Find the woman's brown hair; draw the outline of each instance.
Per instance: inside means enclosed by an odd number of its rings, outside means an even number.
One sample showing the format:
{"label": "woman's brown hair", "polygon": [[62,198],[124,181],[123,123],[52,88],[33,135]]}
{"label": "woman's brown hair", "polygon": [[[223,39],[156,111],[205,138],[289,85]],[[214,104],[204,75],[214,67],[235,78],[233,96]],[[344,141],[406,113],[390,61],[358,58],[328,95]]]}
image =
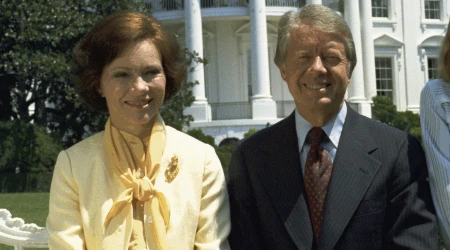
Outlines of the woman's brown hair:
{"label": "woman's brown hair", "polygon": [[184,54],[174,36],[167,31],[156,19],[136,11],[119,11],[108,16],[99,21],[76,45],[73,52],[73,64],[72,71],[75,83],[75,87],[79,95],[88,105],[97,110],[104,112],[108,112],[106,101],[98,92],[101,77],[104,67],[111,63],[127,46],[147,39],[151,41],[160,52],[162,63],[166,77],[166,84],[165,101],[177,93],[186,76],[186,67]]}

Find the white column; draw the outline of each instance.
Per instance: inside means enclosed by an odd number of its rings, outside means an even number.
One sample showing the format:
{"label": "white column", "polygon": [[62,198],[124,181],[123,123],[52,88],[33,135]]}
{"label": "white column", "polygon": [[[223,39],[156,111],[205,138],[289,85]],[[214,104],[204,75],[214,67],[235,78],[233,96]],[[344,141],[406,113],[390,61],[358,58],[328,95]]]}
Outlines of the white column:
{"label": "white column", "polygon": [[307,0],[306,3],[307,4],[317,4],[322,5],[322,0]]}
{"label": "white column", "polygon": [[[202,22],[200,0],[185,0],[184,4],[185,8],[185,23],[186,45],[187,49],[192,52],[197,52],[199,57],[203,58],[203,47]],[[203,122],[211,120],[211,109],[207,101],[205,94],[204,69],[203,63],[195,63],[190,67],[194,67],[193,71],[188,73],[188,82],[198,82],[198,84],[194,86],[192,90],[195,100],[191,107],[185,109],[183,113],[192,115],[195,122]]]}
{"label": "white column", "polygon": [[269,59],[268,54],[267,29],[265,5],[265,0],[251,0],[249,8],[250,12],[251,36],[252,49],[251,50],[252,69],[251,69],[253,93],[252,100],[252,115],[253,119],[274,119],[277,117],[276,104],[273,100],[270,91]]}
{"label": "white column", "polygon": [[374,44],[372,34],[373,34],[372,11],[371,1],[364,0],[360,0],[361,16],[362,23],[361,27],[362,43],[362,47],[364,52],[362,55],[362,61],[361,61],[364,66],[364,75],[365,95],[366,99],[372,104],[372,98],[377,95],[376,86],[375,61]]}
{"label": "white column", "polygon": [[415,112],[419,112],[420,108],[420,93],[425,82],[425,70],[424,66],[421,62],[422,58],[422,52],[418,49],[417,42],[419,37],[424,37],[426,33],[422,32],[432,32],[429,30],[422,30],[423,24],[419,18],[411,18],[412,16],[419,17],[423,12],[419,4],[411,4],[410,1],[401,1],[403,29],[404,55],[401,59],[404,65],[400,70],[403,70],[405,76],[405,80],[400,82],[394,90],[394,104],[396,104],[398,110],[402,111],[407,110]]}
{"label": "white column", "polygon": [[366,101],[365,94],[364,82],[363,67],[363,62],[361,62],[361,58],[362,52],[360,31],[361,31],[360,19],[359,10],[359,2],[354,0],[344,0],[344,10],[345,18],[348,24],[353,35],[357,57],[359,61],[353,71],[348,89],[348,101],[353,108],[358,112],[363,115],[371,117],[371,108],[370,103]]}

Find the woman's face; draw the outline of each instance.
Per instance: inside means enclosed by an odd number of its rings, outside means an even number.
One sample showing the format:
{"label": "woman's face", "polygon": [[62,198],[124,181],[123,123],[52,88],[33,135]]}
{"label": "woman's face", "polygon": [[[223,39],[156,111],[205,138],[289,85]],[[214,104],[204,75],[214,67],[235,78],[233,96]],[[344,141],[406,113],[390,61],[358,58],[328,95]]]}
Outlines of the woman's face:
{"label": "woman's face", "polygon": [[124,131],[138,136],[141,130],[151,128],[157,113],[163,102],[165,94],[166,79],[161,60],[161,57],[158,50],[150,40],[145,40],[140,42],[129,45],[123,52],[108,65],[104,67],[101,77],[99,92],[106,100],[112,124],[117,128]]}

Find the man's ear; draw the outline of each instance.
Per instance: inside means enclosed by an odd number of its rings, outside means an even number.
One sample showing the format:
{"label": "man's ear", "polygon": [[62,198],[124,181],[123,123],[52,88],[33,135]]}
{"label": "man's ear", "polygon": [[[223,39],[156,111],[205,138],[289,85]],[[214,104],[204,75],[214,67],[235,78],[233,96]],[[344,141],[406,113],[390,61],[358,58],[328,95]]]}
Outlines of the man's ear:
{"label": "man's ear", "polygon": [[285,64],[278,64],[277,67],[279,68],[282,79],[286,82],[287,82],[286,68]]}

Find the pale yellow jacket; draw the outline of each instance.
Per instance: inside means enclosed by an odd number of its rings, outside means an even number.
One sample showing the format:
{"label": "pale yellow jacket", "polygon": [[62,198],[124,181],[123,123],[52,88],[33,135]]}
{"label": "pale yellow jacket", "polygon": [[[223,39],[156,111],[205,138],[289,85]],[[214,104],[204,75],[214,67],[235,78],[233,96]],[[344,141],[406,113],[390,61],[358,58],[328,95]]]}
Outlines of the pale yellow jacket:
{"label": "pale yellow jacket", "polygon": [[[49,243],[50,249],[64,250],[73,249],[88,249],[92,250],[109,249],[127,249],[132,230],[132,211],[123,211],[112,219],[106,228],[103,227],[105,219],[113,204],[113,200],[125,189],[119,178],[106,168],[106,152],[104,132],[100,132],[80,142],[59,154],[55,167],[50,193],[49,212],[47,220],[47,228],[49,232]],[[166,146],[161,161],[161,169],[155,181],[155,187],[164,193],[170,205],[170,222],[167,234],[170,249],[178,250],[189,249],[230,249],[227,240],[230,229],[229,206],[228,197],[222,168],[219,159],[212,147],[170,127],[166,126]],[[164,170],[174,155],[178,156],[179,173],[171,183],[165,181]]]}

